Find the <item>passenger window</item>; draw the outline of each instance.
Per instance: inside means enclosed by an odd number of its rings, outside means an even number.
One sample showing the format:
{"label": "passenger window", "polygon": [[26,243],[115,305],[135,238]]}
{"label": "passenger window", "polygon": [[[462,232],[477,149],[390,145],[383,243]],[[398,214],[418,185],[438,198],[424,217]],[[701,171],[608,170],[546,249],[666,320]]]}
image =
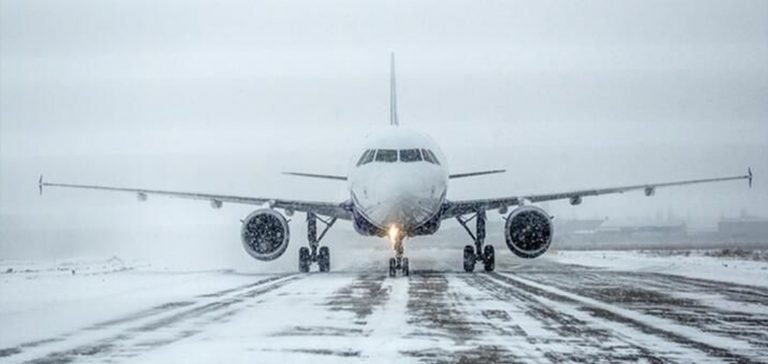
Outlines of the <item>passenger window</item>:
{"label": "passenger window", "polygon": [[399,151],[400,157],[400,161],[403,162],[410,162],[421,161],[422,159],[420,151],[417,149],[405,149]]}
{"label": "passenger window", "polygon": [[398,155],[397,150],[391,149],[379,149],[376,154],[375,159],[378,162],[386,162],[390,163],[392,162],[396,162],[398,158]]}

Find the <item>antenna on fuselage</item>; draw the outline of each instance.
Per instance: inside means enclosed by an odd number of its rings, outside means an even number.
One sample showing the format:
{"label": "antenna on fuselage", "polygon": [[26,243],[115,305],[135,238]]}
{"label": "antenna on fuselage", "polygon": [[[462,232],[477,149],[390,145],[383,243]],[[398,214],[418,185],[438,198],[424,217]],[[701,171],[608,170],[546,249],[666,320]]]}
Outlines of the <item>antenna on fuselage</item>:
{"label": "antenna on fuselage", "polygon": [[399,126],[399,121],[397,111],[396,83],[395,70],[395,57],[394,52],[391,53],[390,72],[390,125],[395,126]]}

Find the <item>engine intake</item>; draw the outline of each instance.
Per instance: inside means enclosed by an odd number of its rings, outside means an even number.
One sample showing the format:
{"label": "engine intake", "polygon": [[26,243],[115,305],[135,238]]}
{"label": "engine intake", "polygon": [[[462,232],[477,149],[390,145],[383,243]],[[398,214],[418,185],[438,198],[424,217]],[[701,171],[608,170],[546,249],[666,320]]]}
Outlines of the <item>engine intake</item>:
{"label": "engine intake", "polygon": [[553,226],[550,216],[542,209],[535,206],[528,205],[519,207],[512,211],[506,220],[505,231],[506,243],[509,249],[517,256],[523,258],[535,258],[541,255],[547,251],[551,243],[553,234]]}
{"label": "engine intake", "polygon": [[271,209],[265,208],[253,212],[247,216],[243,222],[241,229],[241,239],[246,252],[255,259],[265,261],[271,261],[281,256],[286,250],[288,245],[290,232],[288,223],[285,217],[277,211]]}

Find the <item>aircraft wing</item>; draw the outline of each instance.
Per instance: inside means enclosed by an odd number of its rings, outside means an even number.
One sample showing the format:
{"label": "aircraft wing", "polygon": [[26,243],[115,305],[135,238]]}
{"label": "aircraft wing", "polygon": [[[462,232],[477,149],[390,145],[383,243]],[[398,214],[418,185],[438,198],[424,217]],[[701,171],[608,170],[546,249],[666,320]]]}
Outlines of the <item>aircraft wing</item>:
{"label": "aircraft wing", "polygon": [[325,179],[336,180],[346,181],[347,177],[343,176],[333,175],[322,174],[318,174],[299,172],[283,172],[283,174],[288,175],[305,177]]}
{"label": "aircraft wing", "polygon": [[645,196],[652,196],[657,188],[724,181],[738,180],[747,179],[750,187],[752,183],[752,172],[749,168],[746,175],[723,177],[660,183],[654,183],[595,189],[588,189],[548,194],[527,195],[507,197],[458,201],[449,201],[445,204],[443,218],[445,219],[457,216],[476,212],[480,210],[502,209],[511,206],[519,205],[528,202],[532,203],[565,199],[569,199],[572,205],[576,205],[582,202],[582,197],[621,193],[638,190],[644,190]]}
{"label": "aircraft wing", "polygon": [[491,170],[483,171],[471,172],[463,173],[451,174],[449,175],[449,179],[453,179],[478,176],[492,174],[503,173],[507,171],[503,169],[498,169],[496,170]]}
{"label": "aircraft wing", "polygon": [[225,195],[202,193],[173,191],[105,186],[44,182],[42,175],[39,180],[39,187],[41,195],[44,187],[51,187],[70,188],[135,193],[140,201],[146,200],[149,195],[158,195],[170,197],[209,201],[212,207],[217,208],[221,207],[223,203],[232,203],[252,205],[262,205],[267,204],[271,207],[292,211],[307,212],[312,212],[316,214],[333,217],[345,220],[351,220],[351,214],[347,203],[337,203],[264,198],[243,196]]}

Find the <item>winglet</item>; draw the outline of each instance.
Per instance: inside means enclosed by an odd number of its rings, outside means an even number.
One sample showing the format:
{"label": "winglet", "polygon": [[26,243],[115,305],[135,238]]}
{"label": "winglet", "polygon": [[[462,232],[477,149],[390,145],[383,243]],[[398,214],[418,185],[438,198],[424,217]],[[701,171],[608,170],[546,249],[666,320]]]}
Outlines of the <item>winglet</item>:
{"label": "winglet", "polygon": [[399,121],[397,111],[396,83],[395,70],[395,57],[394,52],[392,52],[390,61],[390,125],[395,126],[399,126]]}
{"label": "winglet", "polygon": [[749,188],[751,188],[752,187],[753,175],[751,168],[748,167],[748,173],[747,175]]}
{"label": "winglet", "polygon": [[42,197],[43,191],[43,185],[44,187],[43,180],[43,175],[41,174],[39,178],[38,186],[39,188],[39,193]]}

